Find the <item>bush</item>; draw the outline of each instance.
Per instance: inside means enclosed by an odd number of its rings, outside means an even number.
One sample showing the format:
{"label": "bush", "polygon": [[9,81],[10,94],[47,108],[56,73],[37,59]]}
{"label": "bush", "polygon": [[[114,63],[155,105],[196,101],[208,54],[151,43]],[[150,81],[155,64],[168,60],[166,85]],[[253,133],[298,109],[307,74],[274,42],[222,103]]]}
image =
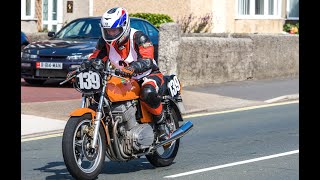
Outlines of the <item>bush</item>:
{"label": "bush", "polygon": [[159,28],[160,26],[160,24],[171,22],[174,22],[170,16],[163,14],[147,13],[130,13],[129,16],[131,17],[135,17],[144,19],[148,21],[156,27]]}
{"label": "bush", "polygon": [[290,23],[287,23],[283,25],[283,31],[287,32],[291,34],[299,34],[299,23],[294,24]]}
{"label": "bush", "polygon": [[179,24],[183,33],[200,33],[209,32],[213,24],[212,23],[212,15],[213,14],[209,13],[203,16],[197,17],[192,13],[188,15],[178,19],[177,23]]}

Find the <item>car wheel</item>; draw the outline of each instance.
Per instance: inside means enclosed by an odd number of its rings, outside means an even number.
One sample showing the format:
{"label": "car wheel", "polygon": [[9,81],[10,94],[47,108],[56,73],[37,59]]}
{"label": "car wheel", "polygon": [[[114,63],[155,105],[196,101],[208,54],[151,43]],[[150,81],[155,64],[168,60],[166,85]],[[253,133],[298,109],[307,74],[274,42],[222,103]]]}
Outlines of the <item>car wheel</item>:
{"label": "car wheel", "polygon": [[27,81],[28,84],[35,85],[40,85],[45,84],[43,83],[47,80],[43,80],[29,79],[24,79],[26,83]]}

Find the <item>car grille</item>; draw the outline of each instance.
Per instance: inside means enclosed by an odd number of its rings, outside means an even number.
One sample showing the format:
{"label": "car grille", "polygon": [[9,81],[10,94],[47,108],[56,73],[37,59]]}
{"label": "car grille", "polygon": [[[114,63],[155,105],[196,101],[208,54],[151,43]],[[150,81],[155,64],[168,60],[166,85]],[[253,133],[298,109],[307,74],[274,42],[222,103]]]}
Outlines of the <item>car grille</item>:
{"label": "car grille", "polygon": [[39,58],[42,59],[49,59],[56,60],[54,59],[60,60],[61,59],[65,59],[68,57],[66,56],[52,56],[40,55]]}
{"label": "car grille", "polygon": [[67,74],[68,73],[64,70],[55,70],[41,69],[37,69],[36,72],[36,76],[45,77],[60,77],[65,78]]}

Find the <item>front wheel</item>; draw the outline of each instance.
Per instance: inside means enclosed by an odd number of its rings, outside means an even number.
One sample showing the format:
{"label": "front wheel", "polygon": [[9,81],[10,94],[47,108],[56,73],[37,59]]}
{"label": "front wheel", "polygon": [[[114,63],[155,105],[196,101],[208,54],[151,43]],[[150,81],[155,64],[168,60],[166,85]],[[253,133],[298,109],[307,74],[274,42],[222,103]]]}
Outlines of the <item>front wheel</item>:
{"label": "front wheel", "polygon": [[91,150],[91,144],[92,138],[87,136],[85,132],[86,128],[91,126],[91,115],[87,114],[79,117],[72,117],[68,120],[63,133],[62,142],[62,151],[65,164],[68,170],[73,177],[77,179],[93,179],[97,177],[100,173],[102,169],[105,158],[106,146],[106,137],[102,126],[100,126],[98,135],[97,144],[97,148]]}
{"label": "front wheel", "polygon": [[[162,147],[157,148],[157,149],[153,154],[147,155],[146,156],[146,157],[151,164],[156,167],[162,167],[171,165],[177,154],[179,147],[180,139],[178,139],[176,140],[171,142],[171,143],[163,145]],[[180,127],[179,126],[178,117],[176,113],[177,113],[173,108],[172,111],[172,115],[171,117],[166,119],[166,124],[169,132],[171,133]]]}

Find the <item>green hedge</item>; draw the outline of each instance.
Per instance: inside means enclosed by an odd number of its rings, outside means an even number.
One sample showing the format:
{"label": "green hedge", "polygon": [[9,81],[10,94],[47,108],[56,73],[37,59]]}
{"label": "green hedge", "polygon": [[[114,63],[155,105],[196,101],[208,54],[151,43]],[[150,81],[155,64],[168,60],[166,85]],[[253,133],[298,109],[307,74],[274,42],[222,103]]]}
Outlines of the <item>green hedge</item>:
{"label": "green hedge", "polygon": [[169,22],[174,22],[171,17],[165,14],[148,13],[130,13],[129,16],[131,17],[135,17],[147,20],[148,21],[152,24],[158,28],[160,27],[160,23],[161,24]]}

